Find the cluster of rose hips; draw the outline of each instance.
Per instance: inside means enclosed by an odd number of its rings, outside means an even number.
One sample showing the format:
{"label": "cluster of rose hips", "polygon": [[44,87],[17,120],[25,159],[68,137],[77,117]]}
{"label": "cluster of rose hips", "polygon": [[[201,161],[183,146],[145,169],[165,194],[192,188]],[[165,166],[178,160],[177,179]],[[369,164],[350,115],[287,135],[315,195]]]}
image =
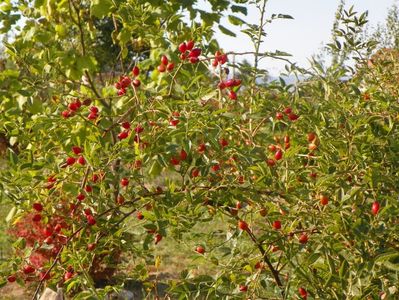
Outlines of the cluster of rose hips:
{"label": "cluster of rose hips", "polygon": [[[238,224],[238,228],[243,231],[250,231],[250,229],[248,223],[242,220],[239,220]],[[302,232],[299,237],[298,240],[301,244],[306,244],[308,241],[308,235],[304,232]],[[277,220],[273,222],[272,225],[275,230],[277,230],[281,229],[281,221]]]}
{"label": "cluster of rose hips", "polygon": [[[131,124],[128,122],[125,122],[121,123],[122,130],[118,135],[118,139],[121,140],[128,138],[130,134]],[[138,135],[144,131],[144,127],[143,127],[139,124],[134,128],[134,132],[136,133],[134,138],[134,142],[139,143],[140,141],[140,136]]]}
{"label": "cluster of rose hips", "polygon": [[285,108],[284,108],[283,112],[277,112],[275,117],[276,117],[277,120],[283,120],[284,118],[284,113],[287,116],[290,121],[296,121],[299,117],[300,116],[294,113],[293,112],[291,107],[287,107]]}
{"label": "cluster of rose hips", "polygon": [[[63,245],[67,244],[67,237],[62,234],[62,230],[68,227],[63,217],[56,215],[49,219],[47,224],[42,224],[42,213],[44,209],[43,205],[36,201],[32,206],[33,211],[26,215],[18,221],[10,232],[11,234],[24,239],[28,247],[33,247],[35,243],[50,245],[53,247],[51,248],[39,248],[34,250],[30,255],[29,260],[22,268],[18,276],[26,281],[45,280],[50,278],[50,273],[46,274],[48,272],[42,268],[52,257],[55,257]],[[17,274],[13,274],[8,277],[8,282],[13,282],[17,279]]]}
{"label": "cluster of rose hips", "polygon": [[221,65],[225,64],[228,60],[227,54],[223,53],[222,54],[219,50],[215,52],[215,58],[212,62],[212,66],[215,67],[219,66],[217,65]]}
{"label": "cluster of rose hips", "polygon": [[72,156],[67,157],[66,161],[65,162],[64,167],[73,165],[77,162],[79,164],[83,166],[86,164],[86,161],[83,155],[81,155],[83,151],[81,147],[75,146],[73,146],[72,149],[73,153],[79,158],[76,158]]}
{"label": "cluster of rose hips", "polygon": [[[18,232],[14,232],[21,237],[24,237],[28,246],[33,246],[35,241],[39,241],[43,242],[47,244],[52,244],[58,240],[62,244],[66,241],[66,237],[63,235],[61,235],[61,230],[68,227],[61,217],[54,216],[45,227],[41,222],[42,218],[43,205],[41,203],[35,202],[32,206],[34,212],[28,215],[33,221],[35,226],[39,226],[40,230],[36,232],[37,236],[30,240],[30,235],[29,229],[24,230],[20,226]],[[17,224],[23,226],[23,223],[19,223]],[[38,228],[34,229],[37,231]]]}
{"label": "cluster of rose hips", "polygon": [[175,156],[171,157],[170,161],[171,165],[176,166],[180,164],[182,162],[180,161],[185,161],[186,160],[188,155],[187,156],[187,152],[183,149],[182,148],[179,154],[179,156]]}
{"label": "cluster of rose hips", "polygon": [[[128,76],[122,76],[118,79],[120,80],[114,84],[115,87],[118,91],[118,95],[121,96],[125,94],[126,94],[126,90],[132,83],[132,81],[130,77]],[[139,84],[140,86],[140,82],[138,80]]]}
{"label": "cluster of rose hips", "polygon": [[86,208],[84,211],[84,214],[86,218],[87,222],[88,225],[92,226],[96,224],[96,220],[93,215],[92,210],[90,208]]}
{"label": "cluster of rose hips", "polygon": [[168,57],[167,59],[166,55],[162,55],[161,59],[161,63],[157,68],[157,69],[160,73],[164,73],[166,71],[170,72],[173,71],[174,67],[174,63],[173,62],[169,62]]}
{"label": "cluster of rose hips", "polygon": [[[277,144],[277,145],[272,144],[268,146],[268,150],[273,153],[274,153],[274,159],[270,158],[267,161],[267,165],[271,167],[275,166],[276,162],[277,161],[281,160],[283,156],[283,147],[280,142],[280,138],[276,136],[275,135],[274,139]],[[287,134],[283,139],[284,143],[284,150],[288,150],[290,147],[290,138]]]}
{"label": "cluster of rose hips", "polygon": [[75,99],[74,101],[68,104],[68,109],[61,112],[62,117],[66,119],[72,116],[80,109],[82,105],[87,106],[88,106],[91,104],[91,100],[90,99],[86,99],[82,102],[81,103],[80,99]]}
{"label": "cluster of rose hips", "polygon": [[[86,195],[81,190],[75,198],[79,201],[76,203],[70,203],[69,208],[71,217],[74,217],[80,203],[86,199]],[[88,207],[84,212],[87,222],[89,225],[93,225],[96,223],[94,219],[93,215],[90,209]],[[93,174],[90,180],[92,183],[96,183],[100,180],[103,180],[104,176],[105,176],[103,172],[101,172],[97,174]],[[93,186],[87,183],[86,184],[83,191],[89,194],[93,192]]]}
{"label": "cluster of rose hips", "polygon": [[[53,246],[51,249],[39,249],[32,252],[29,258],[30,262],[23,267],[22,272],[26,281],[38,279],[34,275],[39,270],[39,280],[43,280],[50,279],[51,275],[44,270],[42,270],[42,266],[52,257],[56,256],[63,245],[67,244],[68,237],[62,234],[62,230],[69,227],[63,217],[55,215],[50,218],[46,224],[41,223],[42,217],[42,213],[44,209],[43,204],[36,202],[32,206],[34,213],[30,213],[23,219],[16,224],[15,228],[11,233],[19,237],[23,237],[27,245],[31,247],[37,242]],[[84,213],[88,225],[92,226],[97,223],[90,208],[85,208]],[[104,175],[93,174],[91,181],[96,182]],[[90,251],[95,250],[95,243],[90,243],[86,248]],[[81,154],[81,148],[75,146],[73,150],[76,155]],[[72,203],[70,209],[72,216],[78,205]],[[10,275],[7,280],[13,283],[16,279],[16,275]],[[81,192],[77,197],[78,201],[83,201],[85,197]],[[47,181],[53,185],[56,180],[52,175]],[[89,184],[85,188],[86,192],[91,192],[92,188]],[[34,221],[32,225],[29,225],[30,220]],[[67,280],[68,275],[65,275],[65,280]]]}
{"label": "cluster of rose hips", "polygon": [[[174,166],[180,165],[181,162],[186,160],[188,156],[187,152],[183,149],[181,149],[179,155],[172,156],[170,159],[170,163],[173,167]],[[206,146],[205,143],[200,143],[198,146],[197,150],[199,154],[203,154],[206,150]],[[229,145],[228,141],[224,138],[219,138],[219,143],[222,149],[223,149]],[[193,168],[191,172],[191,177],[195,178],[199,176],[200,174],[200,170],[196,168]],[[215,172],[219,171],[221,167],[219,163],[211,165],[211,169],[214,173]]]}
{"label": "cluster of rose hips", "polygon": [[[163,237],[159,232],[158,234],[156,229],[147,229],[147,233],[153,235],[154,235],[154,242],[156,246],[163,238]],[[140,220],[144,219],[144,217],[141,212],[138,212],[137,217]],[[158,188],[161,189],[159,186],[157,189],[158,191]]]}
{"label": "cluster of rose hips", "polygon": [[87,118],[90,120],[96,120],[98,117],[99,109],[95,106],[93,106],[89,108],[89,114]]}
{"label": "cluster of rose hips", "polygon": [[191,40],[187,42],[182,42],[178,47],[179,52],[180,50],[180,59],[184,61],[185,60],[188,58],[189,62],[193,64],[197,63],[199,61],[199,57],[201,53],[201,49],[199,48],[194,48],[194,41]]}
{"label": "cluster of rose hips", "polygon": [[235,91],[234,90],[235,87],[239,87],[241,84],[241,80],[239,79],[227,79],[229,80],[219,82],[218,87],[219,89],[223,90],[227,88],[229,88],[228,96],[231,100],[235,100],[237,99],[237,95]]}
{"label": "cluster of rose hips", "polygon": [[129,122],[123,122],[121,125],[122,129],[123,128],[121,132],[118,135],[118,139],[121,140],[126,139],[129,135],[130,134],[130,130],[131,126]]}
{"label": "cluster of rose hips", "polygon": [[180,113],[176,111],[174,113],[173,111],[171,118],[169,120],[169,125],[172,126],[176,127],[179,124],[180,120],[178,118],[180,117]]}
{"label": "cluster of rose hips", "polygon": [[[135,77],[139,76],[140,72],[140,70],[138,66],[134,66],[132,70],[132,74],[134,78]],[[132,82],[133,86],[137,88],[138,87],[142,84],[141,83],[139,79],[135,78]]]}

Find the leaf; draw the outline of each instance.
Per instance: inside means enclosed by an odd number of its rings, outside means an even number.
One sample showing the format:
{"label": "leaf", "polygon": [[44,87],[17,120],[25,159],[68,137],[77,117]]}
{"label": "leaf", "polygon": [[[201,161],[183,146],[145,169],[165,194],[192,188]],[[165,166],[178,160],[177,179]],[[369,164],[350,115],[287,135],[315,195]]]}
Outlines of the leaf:
{"label": "leaf", "polygon": [[247,8],[243,6],[232,5],[231,8],[232,12],[236,12],[237,14],[237,12],[241,13],[245,15],[247,15]]}
{"label": "leaf", "polygon": [[216,13],[209,13],[205,11],[199,11],[202,19],[204,21],[206,25],[211,26],[214,24],[212,23],[218,23],[220,20],[220,15]]}
{"label": "leaf", "polygon": [[218,26],[220,30],[223,34],[228,35],[234,37],[236,37],[236,34],[225,27],[221,25]]}
{"label": "leaf", "polygon": [[76,276],[75,278],[70,280],[67,285],[66,291],[67,293],[76,286],[79,285],[79,280]]}
{"label": "leaf", "polygon": [[293,56],[290,53],[278,50],[274,51],[276,52],[271,52],[267,54],[271,56],[271,57],[280,56]]}
{"label": "leaf", "polygon": [[117,38],[120,42],[120,43],[124,45],[125,44],[131,39],[132,35],[132,33],[127,28],[123,28],[119,33],[117,37]]}
{"label": "leaf", "polygon": [[388,252],[378,255],[376,259],[375,258],[375,263],[383,263],[392,259],[399,257],[399,252],[397,251],[391,251],[389,252]]}
{"label": "leaf", "polygon": [[272,14],[272,19],[294,19],[291,15],[283,14]]}
{"label": "leaf", "polygon": [[113,4],[111,0],[93,0],[91,3],[90,12],[92,16],[99,18],[101,18],[107,15],[111,12],[111,8],[113,7]]}
{"label": "leaf", "polygon": [[10,148],[8,148],[9,154],[9,162],[13,165],[15,166],[18,162],[18,157],[16,153]]}
{"label": "leaf", "polygon": [[142,211],[142,214],[146,220],[152,221],[156,221],[157,219],[153,213],[148,211]]}
{"label": "leaf", "polygon": [[163,168],[159,161],[158,160],[158,159],[154,161],[150,168],[148,172],[148,174],[155,177],[158,176],[161,172]]}
{"label": "leaf", "polygon": [[33,114],[37,114],[41,112],[42,112],[43,109],[41,100],[36,98],[33,98],[31,101],[33,102],[27,107],[29,111]]}
{"label": "leaf", "polygon": [[84,71],[82,70],[87,70],[91,71],[95,70],[97,62],[93,56],[86,56],[82,57],[78,57],[77,60],[77,66],[80,72]]}
{"label": "leaf", "polygon": [[15,205],[9,212],[5,219],[6,222],[8,223],[12,220],[15,215],[17,211],[17,209]]}
{"label": "leaf", "polygon": [[395,264],[391,262],[387,261],[385,261],[383,265],[387,268],[394,271],[398,272],[399,270],[399,264]]}
{"label": "leaf", "polygon": [[246,22],[239,18],[233,15],[229,15],[228,18],[229,22],[234,25],[239,26],[240,26],[246,23]]}

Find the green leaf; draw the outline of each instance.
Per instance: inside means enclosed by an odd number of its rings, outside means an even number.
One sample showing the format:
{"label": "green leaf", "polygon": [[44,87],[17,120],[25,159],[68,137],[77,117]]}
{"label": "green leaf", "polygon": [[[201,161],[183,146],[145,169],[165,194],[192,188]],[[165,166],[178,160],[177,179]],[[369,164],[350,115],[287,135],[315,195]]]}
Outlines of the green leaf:
{"label": "green leaf", "polygon": [[234,25],[239,26],[240,26],[246,23],[245,21],[233,15],[229,15],[228,18],[229,22]]}
{"label": "green leaf", "polygon": [[149,174],[150,175],[155,177],[159,175],[161,172],[163,168],[161,164],[159,163],[158,159],[154,161],[150,168],[148,172]]}
{"label": "green leaf", "polygon": [[220,19],[220,15],[216,13],[209,13],[205,11],[200,11],[200,14],[202,19],[205,23],[206,25],[211,26],[214,24],[212,23],[218,23]]}
{"label": "green leaf", "polygon": [[272,14],[272,19],[295,19],[292,16],[285,14]]}
{"label": "green leaf", "polygon": [[232,5],[231,8],[232,12],[237,12],[241,13],[245,15],[247,15],[247,8],[243,6]]}
{"label": "green leaf", "polygon": [[90,12],[92,16],[99,18],[101,18],[107,15],[111,12],[111,8],[113,7],[113,4],[111,0],[93,0],[91,3]]}
{"label": "green leaf", "polygon": [[0,289],[6,285],[7,283],[7,281],[5,280],[1,280],[0,283]]}
{"label": "green leaf", "polygon": [[66,292],[68,292],[74,288],[74,287],[79,285],[80,282],[78,277],[74,277],[76,278],[70,279],[67,283]]}
{"label": "green leaf", "polygon": [[41,112],[42,112],[43,108],[42,101],[40,99],[34,98],[32,99],[32,103],[27,107],[29,111],[33,114],[37,114]]}
{"label": "green leaf", "polygon": [[124,45],[125,44],[131,40],[132,35],[131,31],[126,28],[123,28],[119,33],[117,37],[117,38],[120,42],[120,43]]}
{"label": "green leaf", "polygon": [[18,161],[18,157],[16,153],[10,148],[8,148],[9,154],[9,161],[13,166],[17,165]]}
{"label": "green leaf", "polygon": [[221,25],[218,26],[220,30],[223,34],[228,35],[234,37],[236,37],[236,34],[225,27]]}
{"label": "green leaf", "polygon": [[5,219],[7,223],[11,222],[11,221],[15,215],[17,211],[17,208],[14,206],[9,212]]}

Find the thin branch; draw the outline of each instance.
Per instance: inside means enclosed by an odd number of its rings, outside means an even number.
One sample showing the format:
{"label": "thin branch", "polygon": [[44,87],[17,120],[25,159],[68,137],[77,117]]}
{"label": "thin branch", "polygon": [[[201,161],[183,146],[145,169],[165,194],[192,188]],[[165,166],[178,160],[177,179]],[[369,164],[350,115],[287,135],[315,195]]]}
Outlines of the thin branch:
{"label": "thin branch", "polygon": [[35,300],[38,295],[41,288],[47,276],[55,266],[60,259],[62,251],[67,244],[86,226],[82,225],[68,238],[65,244],[61,246],[60,250],[58,251],[56,256],[55,259],[50,267],[42,277],[37,287],[33,296],[32,295],[32,300]]}
{"label": "thin branch", "polygon": [[175,81],[175,79],[179,71],[183,65],[183,63],[180,63],[173,76],[172,79],[170,86],[169,91],[167,95],[170,96],[172,93],[173,85]]}
{"label": "thin branch", "polygon": [[254,234],[248,229],[246,231],[261,253],[263,257],[263,259],[268,266],[272,274],[277,285],[281,288],[281,292],[284,297],[284,294],[283,285],[279,276],[279,271],[273,267],[273,266],[267,254],[262,245],[257,240]]}

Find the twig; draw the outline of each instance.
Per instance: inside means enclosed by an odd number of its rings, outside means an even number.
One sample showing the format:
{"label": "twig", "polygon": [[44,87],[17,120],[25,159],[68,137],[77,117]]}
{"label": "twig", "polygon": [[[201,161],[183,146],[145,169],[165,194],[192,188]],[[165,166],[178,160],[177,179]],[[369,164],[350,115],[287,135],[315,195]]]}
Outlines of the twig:
{"label": "twig", "polygon": [[268,257],[266,252],[263,247],[257,240],[254,234],[248,229],[246,231],[250,237],[253,242],[254,242],[261,253],[263,257],[263,259],[268,266],[272,274],[277,285],[281,288],[281,292],[284,297],[284,294],[283,285],[279,276],[279,271],[274,268],[271,262]]}
{"label": "twig", "polygon": [[60,259],[62,251],[67,244],[86,226],[82,225],[68,238],[65,244],[61,246],[60,250],[58,251],[55,259],[50,267],[42,277],[37,287],[33,296],[32,295],[32,300],[35,300],[39,292],[41,287],[47,276],[55,266]]}
{"label": "twig", "polygon": [[174,81],[175,83],[175,79],[177,75],[183,64],[184,63],[180,63],[173,76],[172,79],[170,86],[169,91],[167,95],[170,96],[172,92]]}
{"label": "twig", "polygon": [[104,136],[110,131],[122,121],[130,114],[134,111],[135,107],[136,106],[131,106],[128,110],[113,123],[106,129],[105,129],[102,137],[106,137]]}

